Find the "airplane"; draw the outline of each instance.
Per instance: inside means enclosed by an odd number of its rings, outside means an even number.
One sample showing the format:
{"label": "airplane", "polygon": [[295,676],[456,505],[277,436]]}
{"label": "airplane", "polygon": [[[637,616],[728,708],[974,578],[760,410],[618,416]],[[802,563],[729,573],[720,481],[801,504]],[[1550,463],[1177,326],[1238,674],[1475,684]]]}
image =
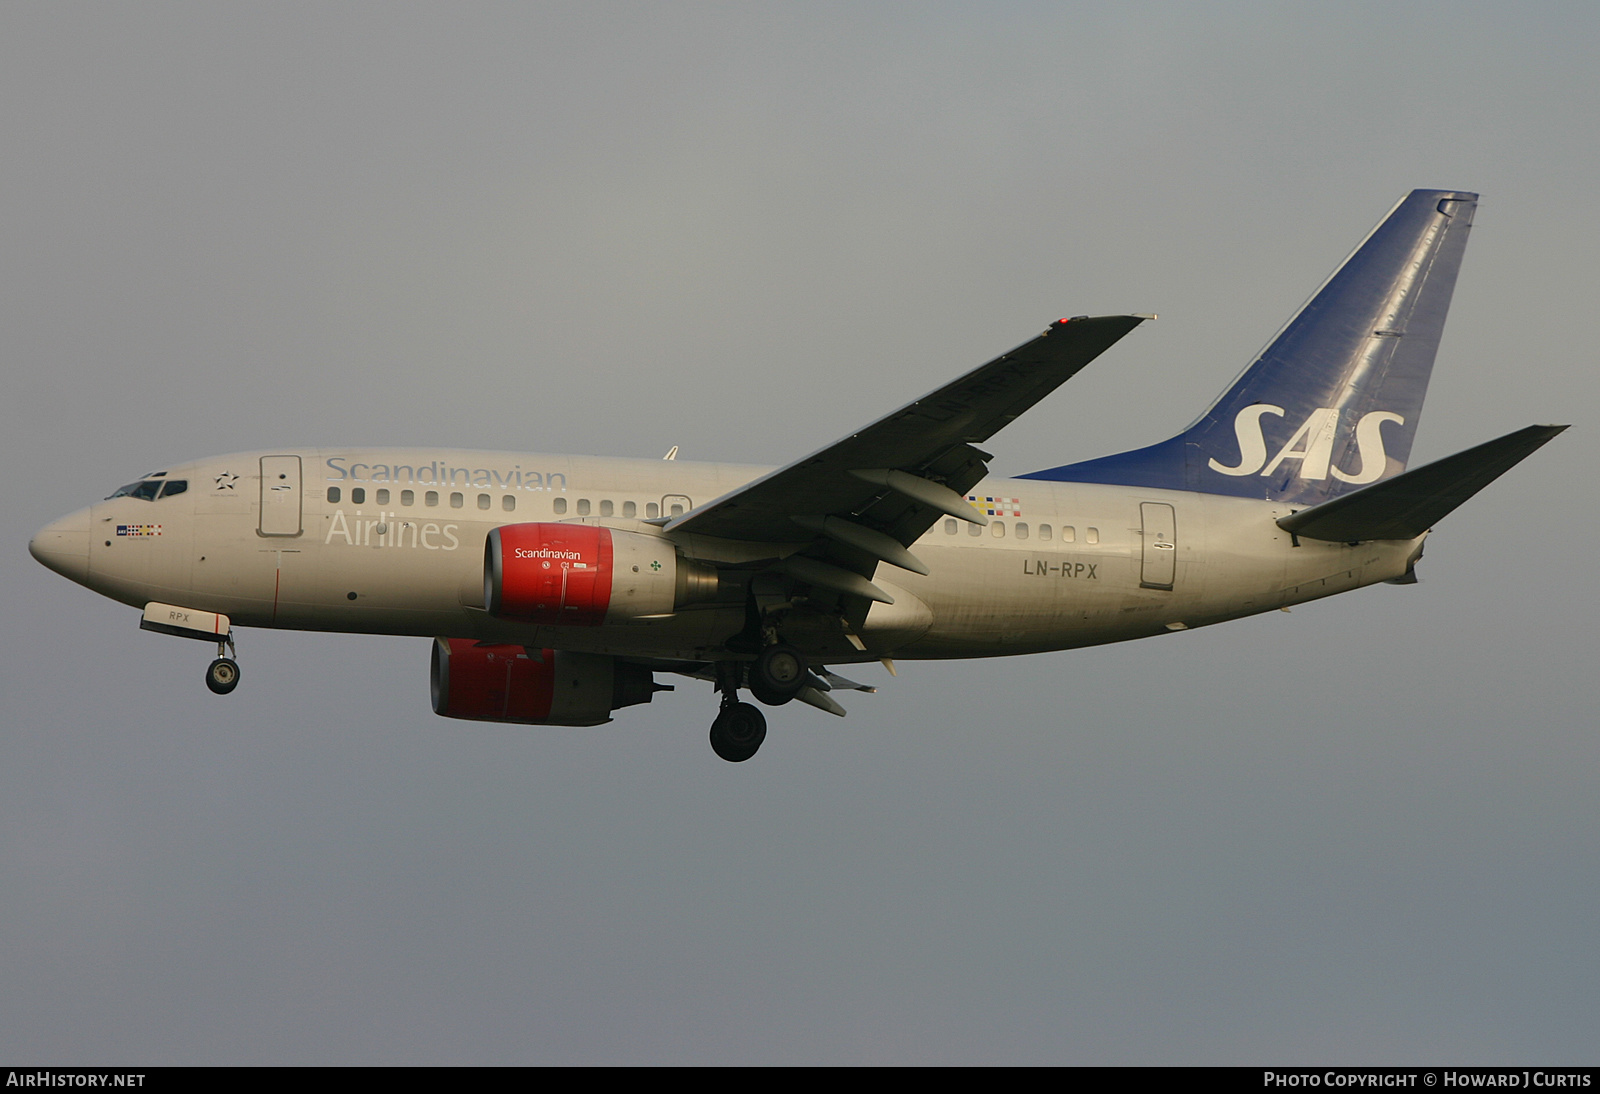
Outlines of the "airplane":
{"label": "airplane", "polygon": [[853,664],[1053,652],[1195,629],[1381,582],[1410,584],[1433,524],[1567,427],[1533,425],[1414,470],[1406,465],[1478,198],[1474,192],[1417,189],[1402,199],[1204,414],[1168,441],[1008,479],[987,477],[989,439],[1153,315],[1063,318],[1013,350],[825,447],[779,468],[662,460],[393,448],[279,449],[203,459],[150,473],[38,531],[29,550],[48,569],[142,611],[141,628],[217,644],[206,685],[224,695],[238,685],[237,626],[432,637],[430,677],[433,711],[450,718],[581,728],[611,722],[614,711],[653,701],[658,673],[711,682],[721,701],[709,735],[716,755],[735,763],[755,755],[768,731],[761,708],[798,700],[842,717],[841,691],[875,691],[834,671]]}

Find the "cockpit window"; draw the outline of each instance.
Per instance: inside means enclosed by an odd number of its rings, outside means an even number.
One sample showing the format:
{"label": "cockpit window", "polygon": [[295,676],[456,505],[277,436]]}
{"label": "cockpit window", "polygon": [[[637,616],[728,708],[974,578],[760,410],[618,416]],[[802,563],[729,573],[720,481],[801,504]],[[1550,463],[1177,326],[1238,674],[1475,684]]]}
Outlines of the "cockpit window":
{"label": "cockpit window", "polygon": [[142,480],[119,487],[107,500],[125,496],[150,501],[154,500],[162,484],[160,480],[154,481]]}
{"label": "cockpit window", "polygon": [[187,480],[169,480],[164,483],[159,479],[144,479],[121,487],[106,499],[109,500],[123,496],[149,501],[156,500],[157,496],[168,497],[185,492],[187,488]]}

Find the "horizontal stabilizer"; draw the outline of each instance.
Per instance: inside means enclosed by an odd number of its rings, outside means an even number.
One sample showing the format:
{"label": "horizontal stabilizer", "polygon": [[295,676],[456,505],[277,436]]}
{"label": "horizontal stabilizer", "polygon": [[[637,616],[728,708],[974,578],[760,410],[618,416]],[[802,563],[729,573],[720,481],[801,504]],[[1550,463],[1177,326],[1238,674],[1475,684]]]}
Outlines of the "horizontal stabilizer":
{"label": "horizontal stabilizer", "polygon": [[1335,542],[1414,539],[1424,533],[1445,516],[1562,431],[1568,426],[1531,426],[1365,488],[1279,519],[1276,523],[1286,531],[1302,537]]}

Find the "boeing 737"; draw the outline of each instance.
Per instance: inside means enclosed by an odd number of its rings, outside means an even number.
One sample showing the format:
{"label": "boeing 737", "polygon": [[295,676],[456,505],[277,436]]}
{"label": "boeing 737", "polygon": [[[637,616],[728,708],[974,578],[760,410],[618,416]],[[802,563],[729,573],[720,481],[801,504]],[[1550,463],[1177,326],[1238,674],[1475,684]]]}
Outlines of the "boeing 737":
{"label": "boeing 737", "polygon": [[1152,315],[1063,318],[1021,346],[832,444],[779,468],[594,457],[413,449],[277,449],[168,465],[39,530],[29,549],[45,567],[142,612],[142,628],[216,644],[206,684],[221,695],[238,684],[235,626],[432,637],[432,708],[445,717],[556,726],[594,726],[666,689],[658,673],[709,681],[721,698],[710,741],[723,760],[746,761],[763,744],[767,722],[760,708],[798,700],[841,716],[840,692],[871,689],[834,671],[861,662],[999,656],[1071,649],[1203,627],[1380,582],[1409,584],[1432,525],[1566,427],[1533,425],[1416,470],[1406,466],[1478,197],[1472,192],[1418,190],[1404,197],[1214,404],[1182,433],[1149,447],[1002,480],[987,477],[989,439]]}

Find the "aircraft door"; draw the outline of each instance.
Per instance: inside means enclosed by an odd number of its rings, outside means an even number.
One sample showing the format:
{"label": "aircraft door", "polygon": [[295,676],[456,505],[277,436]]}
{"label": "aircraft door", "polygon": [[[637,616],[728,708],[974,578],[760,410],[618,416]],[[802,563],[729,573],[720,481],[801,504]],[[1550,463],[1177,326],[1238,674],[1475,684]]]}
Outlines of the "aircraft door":
{"label": "aircraft door", "polygon": [[302,529],[302,480],[301,457],[294,455],[273,455],[260,458],[261,484],[259,534],[263,536],[300,536]]}
{"label": "aircraft door", "polygon": [[1142,554],[1141,587],[1171,590],[1174,586],[1176,555],[1175,511],[1171,504],[1146,502],[1140,504],[1142,525]]}
{"label": "aircraft door", "polygon": [[662,498],[661,507],[661,517],[672,518],[680,516],[689,511],[693,506],[690,498],[682,495],[667,495]]}

